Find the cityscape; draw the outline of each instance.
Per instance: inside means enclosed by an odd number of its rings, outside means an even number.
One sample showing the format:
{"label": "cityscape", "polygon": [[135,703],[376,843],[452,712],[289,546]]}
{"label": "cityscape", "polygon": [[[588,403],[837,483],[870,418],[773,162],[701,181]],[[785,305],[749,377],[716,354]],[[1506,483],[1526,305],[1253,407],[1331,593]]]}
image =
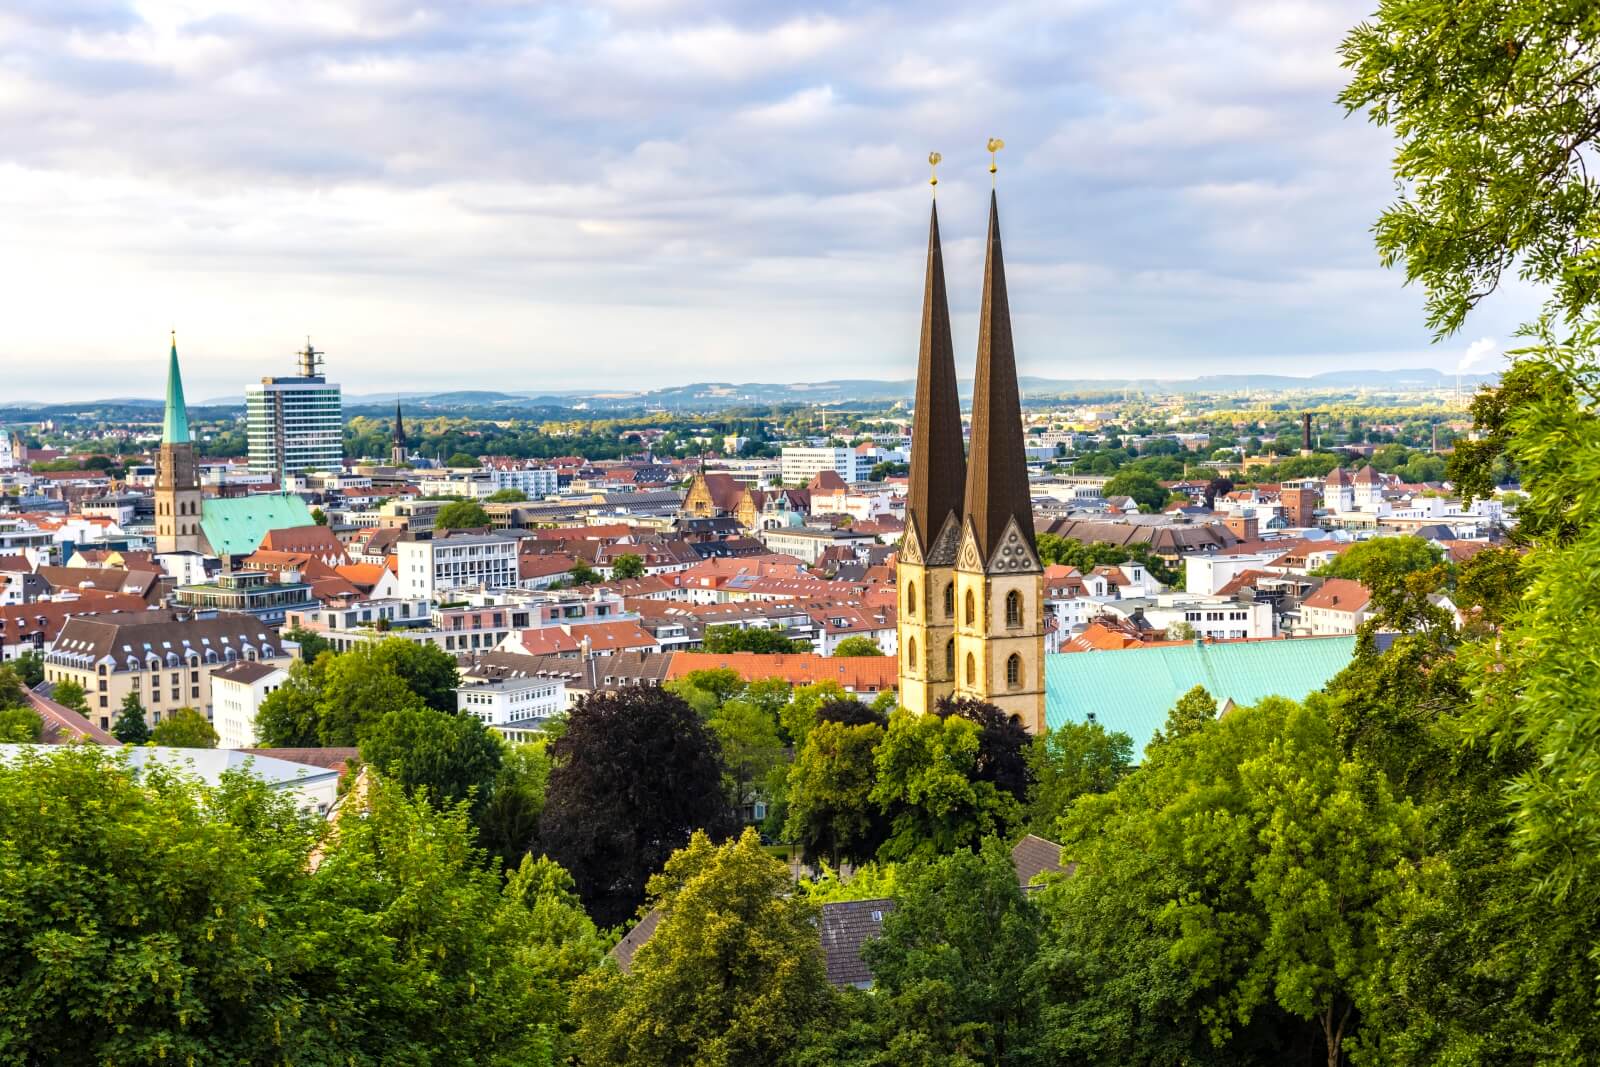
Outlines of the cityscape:
{"label": "cityscape", "polygon": [[[990,17],[1037,33],[1025,47],[942,7],[926,16],[995,66],[982,134],[910,149],[897,137],[846,153],[872,177],[834,178],[816,198],[755,192],[780,171],[728,147],[731,172],[668,191],[710,99],[787,86],[782,104],[738,103],[727,130],[848,135],[935,106],[944,75],[907,66],[929,38],[901,8],[771,14],[670,3],[450,11],[356,3],[265,13],[119,6],[0,14],[0,56],[13,38],[17,100],[50,101],[96,137],[0,99],[20,155],[0,177],[24,249],[65,238],[16,289],[21,338],[40,338],[67,278],[129,277],[103,318],[54,318],[38,352],[0,368],[0,987],[0,1061],[31,1064],[972,1065],[1491,1065],[1600,1063],[1600,492],[1600,297],[1592,283],[1600,23],[1526,1],[1176,7],[1172,31],[1197,43],[1237,32],[1240,87],[1177,69],[1203,114],[1058,47],[1089,15],[1000,5]],[[210,227],[236,228],[236,267],[203,266],[205,307],[125,309],[185,275],[107,211],[84,213],[74,159],[137,161],[118,124],[166,138],[200,133],[204,85],[230,99],[222,115],[266,121],[257,141],[185,147],[176,166],[235,174],[235,197],[164,170],[137,194],[149,205],[190,181]],[[1139,101],[1207,192],[1184,202],[1239,245],[1209,244],[1182,227],[1089,254],[1063,234],[1061,192],[1136,186]],[[262,181],[319,235],[389,211],[398,233],[438,239],[381,276],[331,244],[307,324],[272,325],[267,296],[294,277],[257,231]],[[253,97],[290,41],[312,46],[333,93],[305,133],[351,144],[304,188]],[[635,128],[637,181],[522,163],[496,91],[546,102],[525,133],[612,158],[575,130],[594,115]],[[525,257],[527,214],[595,242],[581,255],[556,238],[524,321],[497,285],[463,289],[465,235],[489,274]],[[479,187],[443,177],[430,147],[387,145],[389,107],[438,120],[446,146],[487,148]],[[573,97],[559,37],[599,78],[594,97]],[[379,142],[408,161],[378,178],[352,161]],[[1099,39],[1113,66],[1173,53]],[[1121,112],[1126,130],[1096,133],[1092,101]],[[453,230],[469,200],[504,224]],[[165,79],[117,68],[138,45]],[[1052,137],[1038,134],[1055,102],[1071,113]],[[662,220],[706,226],[700,250]],[[877,60],[883,71],[844,75],[840,58]],[[1226,215],[1241,195],[1260,203],[1247,224]],[[1084,157],[1062,161],[1065,131],[1085,137]],[[1305,170],[1275,186],[1292,143]]]}

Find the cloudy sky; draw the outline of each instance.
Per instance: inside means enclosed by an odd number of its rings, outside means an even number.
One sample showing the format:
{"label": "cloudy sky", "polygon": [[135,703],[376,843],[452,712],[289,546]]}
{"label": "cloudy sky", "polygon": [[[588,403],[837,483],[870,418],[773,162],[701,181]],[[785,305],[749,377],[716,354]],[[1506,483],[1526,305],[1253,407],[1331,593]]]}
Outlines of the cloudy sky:
{"label": "cloudy sky", "polygon": [[984,138],[1005,137],[998,185],[1022,372],[1077,377],[1456,365],[1471,341],[1508,335],[1536,301],[1515,291],[1483,307],[1462,336],[1431,346],[1416,293],[1377,265],[1367,228],[1390,196],[1388,134],[1340,111],[1337,42],[1374,0],[940,0],[799,4],[751,0],[623,0],[571,6],[543,0],[4,0],[0,19],[0,397],[45,399],[158,393],[168,328],[176,324],[191,398],[236,395],[249,378],[292,370],[292,352],[309,332],[347,389],[634,387],[696,380],[789,381],[913,374],[927,207],[927,151],[943,152],[939,198],[959,354],[972,358],[988,180]]}

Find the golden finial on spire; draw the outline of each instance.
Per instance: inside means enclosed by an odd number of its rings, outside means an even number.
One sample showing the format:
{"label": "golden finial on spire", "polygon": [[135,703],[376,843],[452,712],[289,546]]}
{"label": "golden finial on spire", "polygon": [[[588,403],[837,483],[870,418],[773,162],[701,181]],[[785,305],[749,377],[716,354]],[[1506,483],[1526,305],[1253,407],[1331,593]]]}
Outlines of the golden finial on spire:
{"label": "golden finial on spire", "polygon": [[995,137],[990,137],[987,142],[987,149],[991,156],[991,162],[989,168],[993,181],[994,177],[997,173],[997,162],[995,157],[997,152],[1005,147],[1005,143],[1002,139]]}
{"label": "golden finial on spire", "polygon": [[934,189],[935,197],[938,181],[936,169],[942,159],[942,155],[936,151],[931,151],[928,156],[928,160],[931,172],[930,179],[930,184]]}

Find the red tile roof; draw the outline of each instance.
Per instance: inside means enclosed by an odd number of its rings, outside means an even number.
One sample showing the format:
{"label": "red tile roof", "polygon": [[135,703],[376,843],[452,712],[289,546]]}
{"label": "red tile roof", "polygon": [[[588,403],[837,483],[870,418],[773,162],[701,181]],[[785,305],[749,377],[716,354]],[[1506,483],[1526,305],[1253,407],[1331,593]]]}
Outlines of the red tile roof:
{"label": "red tile roof", "polygon": [[733,669],[746,681],[779,678],[793,685],[805,685],[823,681],[834,681],[852,692],[878,692],[895,690],[898,680],[898,664],[895,657],[826,657],[813,653],[780,654],[734,653],[721,654],[680,652],[675,654],[668,672],[670,678],[678,678],[696,670]]}

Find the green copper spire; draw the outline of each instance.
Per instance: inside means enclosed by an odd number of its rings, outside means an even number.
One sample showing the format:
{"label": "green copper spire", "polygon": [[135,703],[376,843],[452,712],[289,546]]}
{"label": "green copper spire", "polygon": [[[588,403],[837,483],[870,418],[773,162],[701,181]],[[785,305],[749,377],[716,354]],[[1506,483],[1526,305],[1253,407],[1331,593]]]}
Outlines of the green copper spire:
{"label": "green copper spire", "polygon": [[178,360],[174,330],[171,344],[162,439],[162,444],[186,444],[191,442],[186,408]]}

